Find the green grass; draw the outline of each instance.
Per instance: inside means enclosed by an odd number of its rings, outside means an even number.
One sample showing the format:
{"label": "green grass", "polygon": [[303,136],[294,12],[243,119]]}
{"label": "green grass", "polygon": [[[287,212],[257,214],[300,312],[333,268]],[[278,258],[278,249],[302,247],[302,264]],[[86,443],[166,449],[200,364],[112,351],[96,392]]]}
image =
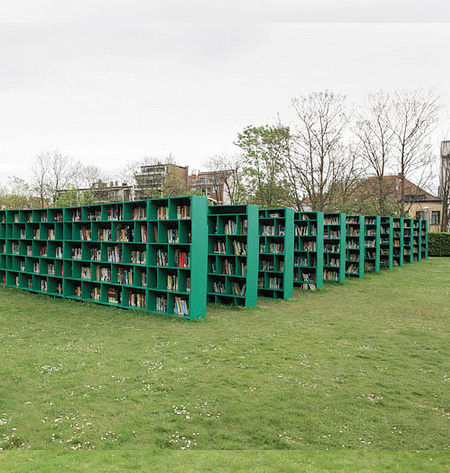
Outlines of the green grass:
{"label": "green grass", "polygon": [[[207,320],[192,322],[46,297],[12,289],[0,288],[0,447],[4,449],[149,449],[310,449],[417,450],[450,448],[450,260],[436,258],[326,288],[319,293],[296,292],[294,299],[287,301],[260,300],[259,308],[243,310],[209,307]],[[139,453],[130,455],[139,463]],[[429,461],[429,455],[414,457]]]}

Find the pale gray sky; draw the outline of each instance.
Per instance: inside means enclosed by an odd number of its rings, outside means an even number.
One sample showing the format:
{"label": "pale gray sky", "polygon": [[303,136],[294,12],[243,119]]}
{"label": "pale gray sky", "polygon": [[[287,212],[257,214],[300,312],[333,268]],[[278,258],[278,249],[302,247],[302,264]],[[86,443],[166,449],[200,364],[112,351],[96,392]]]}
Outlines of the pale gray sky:
{"label": "pale gray sky", "polygon": [[[139,24],[127,22],[144,2],[132,2],[121,23],[117,2],[108,2],[111,6],[102,23],[98,23],[103,2],[95,2],[89,17],[83,14],[82,1],[66,11],[48,9],[24,8],[21,17],[17,11],[2,12],[7,21],[46,20],[47,24],[0,24],[0,183],[10,174],[29,179],[31,162],[37,153],[58,149],[86,163],[94,163],[104,169],[119,167],[124,161],[145,155],[162,156],[172,153],[180,163],[196,169],[211,155],[230,150],[238,132],[248,125],[260,125],[274,122],[278,112],[286,121],[291,119],[290,100],[296,96],[325,88],[348,95],[351,101],[361,103],[369,91],[435,87],[450,106],[448,54],[450,41],[449,24],[294,23],[262,24],[262,14],[253,1],[241,9],[239,23],[197,23]],[[443,20],[448,13],[447,2],[430,1],[431,10]],[[447,136],[449,120],[444,120],[435,143]],[[293,10],[292,20],[299,11],[294,2],[277,2]],[[180,6],[179,17],[186,10],[186,23],[193,19],[180,2],[171,1]],[[253,23],[245,22],[251,11],[249,5],[253,5],[256,13]],[[411,3],[400,1],[399,5],[410,5],[408,12],[420,13]],[[357,2],[348,0],[343,3],[344,12]],[[169,10],[165,7],[160,9],[159,19],[164,19]],[[143,8],[142,20],[149,20],[149,9]],[[47,7],[61,2],[43,1]],[[273,20],[282,19],[274,10]],[[359,21],[356,13],[348,21]],[[393,15],[401,10],[392,8]],[[335,13],[337,22],[341,14]]]}

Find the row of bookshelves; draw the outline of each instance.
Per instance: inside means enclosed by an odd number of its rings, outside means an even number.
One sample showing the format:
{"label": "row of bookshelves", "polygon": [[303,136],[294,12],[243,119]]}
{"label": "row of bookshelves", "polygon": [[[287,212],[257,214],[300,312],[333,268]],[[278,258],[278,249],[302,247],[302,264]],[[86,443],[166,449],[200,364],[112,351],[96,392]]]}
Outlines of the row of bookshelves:
{"label": "row of bookshelves", "polygon": [[206,316],[206,302],[232,304],[247,307],[256,305],[258,296],[282,299],[292,297],[294,285],[304,290],[318,290],[327,282],[343,282],[346,278],[361,277],[367,272],[398,266],[427,257],[427,222],[420,220],[314,212],[295,212],[288,208],[260,209],[254,205],[208,206],[204,197],[192,196],[59,209],[31,210],[0,210],[0,284],[48,294],[115,305],[121,307],[137,307],[148,311],[181,316],[192,319]]}

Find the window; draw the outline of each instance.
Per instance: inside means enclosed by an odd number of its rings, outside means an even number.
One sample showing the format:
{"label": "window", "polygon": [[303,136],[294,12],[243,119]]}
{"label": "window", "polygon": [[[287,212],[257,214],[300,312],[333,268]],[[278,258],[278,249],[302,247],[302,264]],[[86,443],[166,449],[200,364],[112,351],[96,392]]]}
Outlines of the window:
{"label": "window", "polygon": [[431,214],[431,225],[440,225],[440,211],[432,211]]}
{"label": "window", "polygon": [[416,219],[425,219],[425,212],[423,211],[417,211],[416,214]]}

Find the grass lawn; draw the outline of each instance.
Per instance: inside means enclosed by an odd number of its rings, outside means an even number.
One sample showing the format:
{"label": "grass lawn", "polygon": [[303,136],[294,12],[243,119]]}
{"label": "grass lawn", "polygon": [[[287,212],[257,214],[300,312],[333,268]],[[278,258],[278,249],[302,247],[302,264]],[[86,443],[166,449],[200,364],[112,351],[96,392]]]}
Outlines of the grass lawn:
{"label": "grass lawn", "polygon": [[[297,292],[291,301],[260,300],[258,308],[241,310],[210,306],[206,320],[193,322],[56,299],[0,287],[0,449],[42,449],[53,450],[88,449],[263,450],[268,449],[373,450],[444,450],[450,447],[450,259],[433,259],[331,286],[318,293]],[[429,465],[447,465],[438,453],[411,454],[409,462],[425,462],[419,469],[426,472]],[[364,463],[380,457],[381,452],[342,452],[335,458],[361,458]],[[315,458],[302,452],[275,452],[276,464],[296,458]],[[181,452],[183,462],[200,461],[206,452]],[[232,453],[244,462],[251,458],[264,458],[264,452]],[[130,458],[137,463],[149,453],[133,452]],[[153,452],[153,462],[167,458],[163,452]],[[26,459],[45,458],[44,452],[35,452]],[[60,452],[61,463],[67,465],[69,457]],[[212,456],[223,466],[221,451]],[[0,461],[7,465],[10,457],[2,455]],[[118,458],[125,458],[127,453],[115,451]],[[397,456],[383,456],[387,463]]]}

